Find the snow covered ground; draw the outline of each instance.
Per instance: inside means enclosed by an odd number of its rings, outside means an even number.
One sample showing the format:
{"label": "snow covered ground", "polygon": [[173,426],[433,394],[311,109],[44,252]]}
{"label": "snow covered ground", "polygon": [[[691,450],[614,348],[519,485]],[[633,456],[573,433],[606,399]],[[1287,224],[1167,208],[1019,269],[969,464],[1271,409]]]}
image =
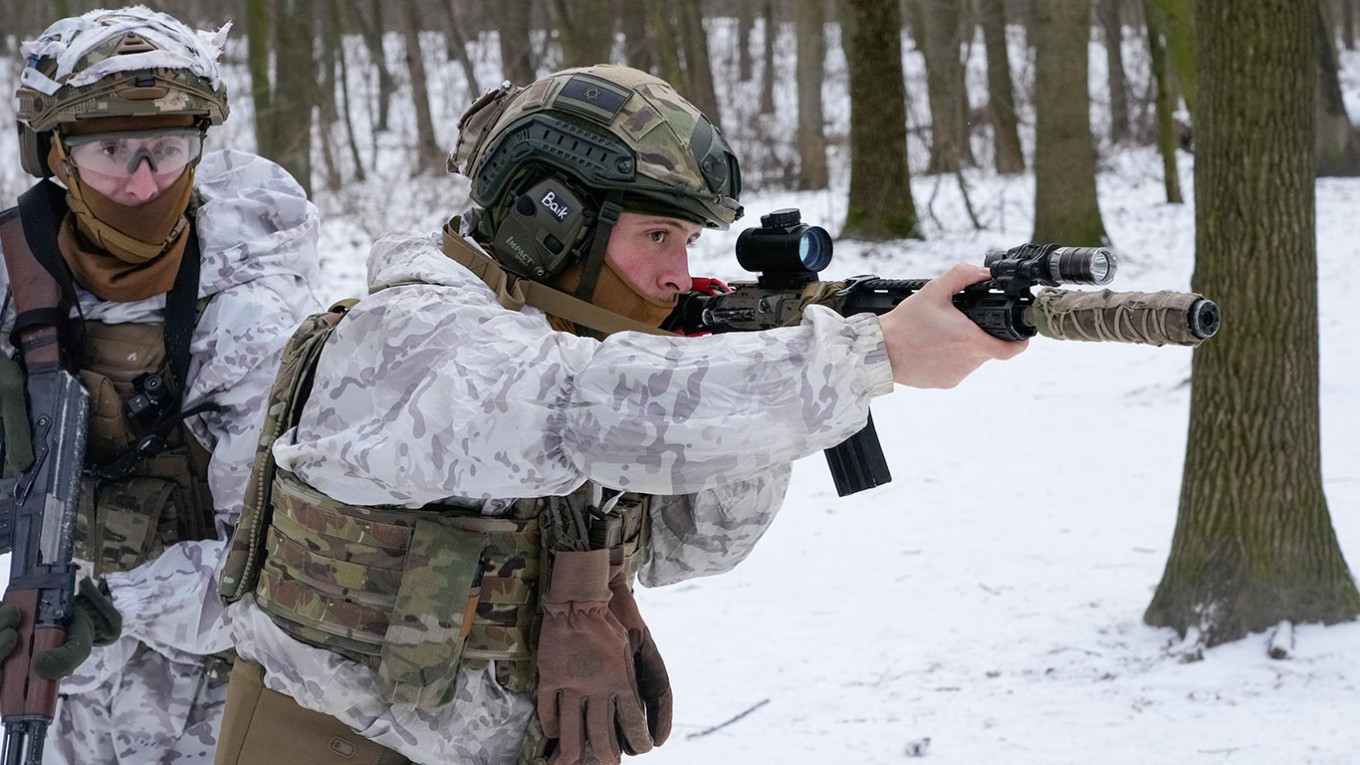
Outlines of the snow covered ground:
{"label": "snow covered ground", "polygon": [[[677,703],[673,740],[643,760],[650,763],[898,763],[922,757],[939,764],[1360,763],[1360,733],[1353,721],[1360,670],[1360,624],[1298,627],[1291,659],[1270,660],[1264,634],[1209,650],[1199,663],[1182,663],[1172,652],[1175,633],[1145,626],[1141,619],[1167,559],[1175,518],[1188,415],[1190,351],[1039,340],[1017,359],[985,367],[953,391],[900,390],[875,404],[875,420],[894,475],[891,485],[838,499],[820,454],[799,463],[783,514],[749,560],[727,575],[640,593],[639,600],[670,668]],[[1353,565],[1360,561],[1360,392],[1360,317],[1354,307],[1360,180],[1325,179],[1317,186],[1324,481],[1334,524]],[[373,180],[335,192],[318,189],[328,295],[338,298],[362,293],[363,257],[373,237],[394,227],[433,230],[466,199],[462,184],[439,173],[410,179],[410,107],[398,99],[391,134],[364,133],[367,114],[357,114],[365,158],[378,158]],[[958,261],[980,262],[985,250],[1027,242],[1032,224],[1033,178],[968,171],[968,194],[984,230],[972,229],[955,179],[915,175],[912,186],[928,240],[869,245],[840,241],[828,277],[867,273],[906,277],[933,276]],[[1100,207],[1121,260],[1114,290],[1188,289],[1194,254],[1194,206],[1163,203],[1159,159],[1149,150],[1101,146]],[[769,210],[792,205],[835,233],[843,217],[847,166],[843,143],[832,143],[833,189],[817,193],[759,192],[744,195],[749,224]],[[757,127],[791,139],[793,79],[782,79],[777,117],[764,119],[735,110],[729,129],[740,150],[758,145]],[[441,140],[448,146],[467,86],[440,54],[431,64]],[[736,231],[705,235],[692,255],[695,274],[743,278],[731,255]],[[843,61],[833,40],[826,91],[828,124],[842,139],[848,122]],[[212,137],[217,144],[251,149],[249,100],[238,96],[231,121]],[[905,52],[914,123],[924,120],[925,94],[919,54]],[[1095,128],[1102,130],[1104,51],[1092,44],[1091,74]],[[1360,113],[1360,63],[1347,54],[1344,83],[1353,115]],[[478,60],[484,87],[497,78],[494,38],[483,38]],[[751,85],[722,85],[726,104],[756,103]],[[16,164],[0,166],[0,187],[8,195],[25,185]],[[1146,78],[1136,37],[1125,42],[1131,77]],[[730,69],[731,47],[718,24],[713,55]],[[1018,46],[1012,57],[1022,93],[1030,68]],[[1192,156],[1181,155],[1182,184],[1193,200]],[[980,44],[970,60],[970,82],[979,83]],[[791,73],[791,37],[776,63]],[[925,161],[924,144],[912,139],[912,165]],[[2,133],[0,156],[15,156],[12,136]],[[13,91],[5,71],[0,90]]]}

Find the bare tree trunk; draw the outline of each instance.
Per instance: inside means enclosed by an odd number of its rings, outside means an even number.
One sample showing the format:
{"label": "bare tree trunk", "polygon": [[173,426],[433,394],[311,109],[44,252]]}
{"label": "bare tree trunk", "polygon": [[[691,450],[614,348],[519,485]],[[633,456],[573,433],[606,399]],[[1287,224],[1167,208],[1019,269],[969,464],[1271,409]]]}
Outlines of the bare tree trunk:
{"label": "bare tree trunk", "polygon": [[1317,65],[1319,97],[1317,101],[1317,171],[1319,176],[1360,176],[1360,143],[1357,139],[1356,130],[1349,120],[1339,80],[1339,62],[1332,35],[1329,15],[1328,0],[1315,0]]}
{"label": "bare tree trunk", "polygon": [[1178,517],[1166,570],[1144,618],[1149,625],[1199,631],[1208,646],[1232,641],[1282,622],[1327,624],[1354,619],[1360,611],[1360,598],[1331,524],[1321,472],[1315,191],[1316,69],[1300,63],[1316,60],[1316,6],[1294,0],[1197,0],[1196,20],[1200,81],[1195,163],[1196,251],[1193,289],[1214,297],[1229,320],[1214,340],[1195,350],[1192,364],[1190,421]]}
{"label": "bare tree trunk", "polygon": [[1095,154],[1089,118],[1088,53],[1091,23],[1089,3],[1072,0],[1039,0],[1036,24],[1036,63],[1035,86],[1036,113],[1035,186],[1035,226],[1033,241],[1078,246],[1094,246],[1108,243],[1098,204],[1095,180]]}
{"label": "bare tree trunk", "polygon": [[248,35],[248,68],[250,73],[257,151],[262,156],[273,159],[279,157],[275,125],[275,111],[273,105],[272,45],[273,35],[270,22],[269,3],[265,0],[247,0],[246,16]]}
{"label": "bare tree trunk", "polygon": [[326,171],[326,187],[333,192],[342,186],[342,177],[333,143],[333,135],[338,116],[338,108],[336,100],[338,58],[343,58],[343,52],[337,11],[338,3],[334,0],[323,0],[323,12],[319,14],[321,26],[321,62],[319,100],[319,134],[322,144],[322,156]]}
{"label": "bare tree trunk", "polygon": [[332,12],[336,15],[336,29],[338,30],[339,44],[337,48],[337,57],[339,69],[339,86],[342,97],[341,107],[353,164],[355,168],[355,179],[360,182],[366,181],[366,172],[358,149],[357,138],[353,125],[348,75],[347,52],[344,42],[344,32],[348,15],[345,3],[340,0],[330,0]]}
{"label": "bare tree trunk", "polygon": [[773,114],[775,110],[774,95],[775,65],[774,60],[774,49],[777,38],[778,28],[776,21],[775,6],[774,0],[764,0],[762,9],[763,13],[763,73],[760,108],[761,114]]}
{"label": "bare tree trunk", "polygon": [[879,241],[920,236],[919,223],[911,193],[907,156],[906,125],[906,96],[901,61],[901,18],[897,0],[847,0],[840,8],[849,74],[851,121],[850,133],[851,175],[847,216],[841,237]]}
{"label": "bare tree trunk", "polygon": [[610,0],[550,0],[549,6],[552,11],[562,50],[564,67],[587,66],[610,62],[612,53],[614,18]]}
{"label": "bare tree trunk", "polygon": [[273,101],[276,115],[275,130],[277,161],[301,184],[307,194],[311,195],[311,160],[313,113],[317,98],[316,64],[314,59],[316,6],[313,0],[278,0],[274,4],[277,15],[273,30],[275,34],[274,46],[277,53],[277,86],[275,94],[288,94],[287,98],[276,97]]}
{"label": "bare tree trunk", "polygon": [[1110,135],[1112,143],[1119,144],[1127,142],[1130,137],[1129,103],[1127,83],[1122,58],[1123,27],[1120,11],[1121,0],[1096,0],[1096,8],[1100,23],[1104,32],[1107,63],[1107,78],[1111,116]]}
{"label": "bare tree trunk", "polygon": [[988,74],[989,112],[993,128],[993,140],[996,169],[999,174],[1014,174],[1024,172],[1025,162],[1018,133],[1018,121],[1015,109],[1014,90],[1009,61],[1004,0],[981,0],[979,4],[980,21],[983,32]]}
{"label": "bare tree trunk", "polygon": [[1156,15],[1158,28],[1163,29],[1168,52],[1182,97],[1193,121],[1196,111],[1197,78],[1196,73],[1196,52],[1195,5],[1200,0],[1153,0],[1146,6],[1150,15]]}
{"label": "bare tree trunk", "polygon": [[751,34],[754,26],[754,10],[753,3],[746,0],[737,3],[737,35],[739,80],[743,82],[749,82],[753,76],[754,63],[750,47]]}
{"label": "bare tree trunk", "polygon": [[649,8],[652,21],[652,28],[657,31],[655,37],[657,44],[657,76],[676,87],[683,87],[685,79],[679,51],[676,46],[674,36],[668,32],[676,28],[676,22],[672,14],[670,0],[649,0]]}
{"label": "bare tree trunk", "polygon": [[350,0],[353,19],[359,27],[368,49],[373,66],[377,68],[378,82],[378,110],[375,131],[380,132],[388,130],[390,105],[395,85],[387,60],[384,39],[383,11],[380,0],[373,0],[369,7],[373,18],[369,19],[358,5],[359,0]]}
{"label": "bare tree trunk", "polygon": [[642,71],[653,72],[656,66],[653,50],[654,40],[648,25],[648,9],[646,4],[637,0],[617,0],[616,12],[621,21],[624,34],[624,52],[625,60],[629,66]]}
{"label": "bare tree trunk", "polygon": [[1157,144],[1163,163],[1164,181],[1167,203],[1182,204],[1184,200],[1181,189],[1176,158],[1176,151],[1178,143],[1173,118],[1174,105],[1164,34],[1156,25],[1155,14],[1146,13],[1150,63],[1155,93],[1155,107]]}
{"label": "bare tree trunk", "polygon": [[1344,46],[1348,50],[1355,50],[1356,46],[1355,21],[1355,0],[1339,0],[1341,23],[1341,35]]}
{"label": "bare tree trunk", "polygon": [[463,31],[464,22],[460,18],[458,10],[458,0],[444,0],[442,6],[446,12],[447,28],[446,35],[448,58],[459,63],[464,75],[469,96],[474,98],[482,92],[468,48],[468,40]]}
{"label": "bare tree trunk", "polygon": [[495,14],[502,65],[503,77],[515,84],[524,86],[537,79],[536,68],[531,41],[531,15],[534,0],[493,0],[491,6]]}
{"label": "bare tree trunk", "polygon": [[674,0],[679,18],[679,30],[685,65],[685,77],[683,95],[704,113],[715,124],[721,126],[722,120],[713,77],[706,32],[703,24],[702,5],[701,0]]}
{"label": "bare tree trunk", "polygon": [[914,31],[918,46],[923,50],[927,72],[927,86],[932,118],[930,159],[927,174],[957,172],[965,161],[972,162],[965,119],[967,114],[960,46],[963,27],[963,0],[912,0]]}
{"label": "bare tree trunk", "polygon": [[428,84],[423,53],[419,41],[420,22],[416,12],[415,0],[402,0],[399,12],[405,43],[405,57],[411,80],[411,93],[416,115],[417,139],[417,174],[444,167],[446,156],[439,146],[434,129],[428,94]]}
{"label": "bare tree trunk", "polygon": [[798,190],[824,189],[829,185],[822,91],[826,50],[824,7],[822,0],[798,0],[796,7],[798,118],[797,141],[800,161],[799,166]]}

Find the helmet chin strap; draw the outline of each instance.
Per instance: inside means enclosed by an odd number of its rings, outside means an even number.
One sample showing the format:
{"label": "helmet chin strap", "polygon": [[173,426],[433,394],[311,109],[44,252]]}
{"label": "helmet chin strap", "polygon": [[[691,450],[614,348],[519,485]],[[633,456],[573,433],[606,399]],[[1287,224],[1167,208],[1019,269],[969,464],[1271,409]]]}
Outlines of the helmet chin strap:
{"label": "helmet chin strap", "polygon": [[621,195],[616,192],[610,192],[600,208],[590,248],[583,263],[581,279],[574,296],[583,301],[591,303],[605,259],[608,245],[614,227],[617,223],[622,209],[620,204]]}

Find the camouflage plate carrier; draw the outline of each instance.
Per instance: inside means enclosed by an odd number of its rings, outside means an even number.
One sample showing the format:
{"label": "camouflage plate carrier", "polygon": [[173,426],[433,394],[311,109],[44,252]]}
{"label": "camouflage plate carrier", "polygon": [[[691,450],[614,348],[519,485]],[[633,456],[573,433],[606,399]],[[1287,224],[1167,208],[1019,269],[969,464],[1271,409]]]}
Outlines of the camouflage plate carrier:
{"label": "camouflage plate carrier", "polygon": [[[84,324],[84,355],[79,377],[92,396],[85,474],[82,480],[75,558],[92,565],[95,575],[130,570],[153,559],[176,542],[216,538],[213,503],[207,480],[209,454],[177,417],[169,429],[158,432],[155,425],[130,415],[139,409],[127,403],[146,394],[146,379],[171,380],[161,324],[108,324],[88,320]],[[177,401],[169,390],[161,394]],[[156,450],[143,447],[155,443]]]}
{"label": "camouflage plate carrier", "polygon": [[[535,689],[534,656],[539,620],[539,585],[552,550],[571,544],[560,518],[580,516],[596,487],[590,483],[568,497],[516,499],[499,516],[486,516],[473,506],[431,505],[416,510],[346,504],[325,495],[275,465],[271,446],[280,435],[296,425],[310,390],[322,346],[353,300],[307,319],[288,343],[270,399],[243,511],[221,577],[221,596],[230,604],[249,594],[282,630],[299,641],[326,649],[376,670],[383,701],[431,709],[451,702],[460,667],[493,668],[498,683],[512,692],[527,694]],[[622,544],[631,576],[636,570],[642,538],[646,497],[626,493],[615,497],[609,513],[612,542]]]}

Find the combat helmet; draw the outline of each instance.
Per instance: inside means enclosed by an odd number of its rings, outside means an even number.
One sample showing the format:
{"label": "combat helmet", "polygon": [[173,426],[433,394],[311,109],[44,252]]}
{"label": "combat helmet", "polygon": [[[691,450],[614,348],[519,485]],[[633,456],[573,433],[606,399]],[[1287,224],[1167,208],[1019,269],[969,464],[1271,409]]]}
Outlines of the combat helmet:
{"label": "combat helmet", "polygon": [[52,175],[47,163],[53,132],[85,118],[190,115],[202,131],[225,120],[228,111],[226,91],[216,67],[230,24],[214,33],[195,32],[171,16],[139,6],[116,10],[98,10],[58,21],[44,31],[37,40],[24,43],[22,50],[26,63],[16,95],[22,165],[29,174],[42,178]]}
{"label": "combat helmet", "polygon": [[665,81],[638,70],[622,66],[600,65],[559,71],[520,89],[508,83],[482,97],[460,118],[458,142],[448,161],[450,171],[465,174],[471,181],[471,199],[483,209],[476,231],[507,270],[536,281],[548,281],[572,264],[583,261],[586,269],[576,296],[589,301],[612,227],[620,211],[642,211],[687,219],[711,228],[725,229],[741,216],[739,163],[718,128]]}

